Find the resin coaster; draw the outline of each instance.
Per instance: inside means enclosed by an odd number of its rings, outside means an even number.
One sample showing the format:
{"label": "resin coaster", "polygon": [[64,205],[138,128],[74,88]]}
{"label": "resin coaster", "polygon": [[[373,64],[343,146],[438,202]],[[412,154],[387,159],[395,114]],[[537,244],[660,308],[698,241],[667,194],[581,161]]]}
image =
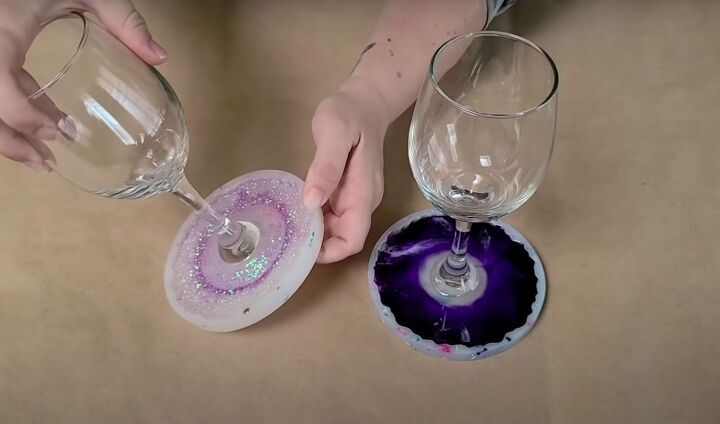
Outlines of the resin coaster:
{"label": "resin coaster", "polygon": [[173,309],[183,318],[204,330],[220,332],[239,330],[258,322],[282,306],[299,287],[312,269],[320,250],[323,234],[323,219],[321,211],[308,211],[302,203],[303,182],[293,175],[279,171],[258,171],[241,176],[229,182],[210,195],[207,200],[217,212],[231,219],[253,223],[260,230],[260,239],[257,247],[250,257],[241,263],[230,264],[222,260],[212,226],[196,213],[192,214],[182,226],[171,248],[164,274],[166,295]]}
{"label": "resin coaster", "polygon": [[454,221],[432,210],[412,214],[396,223],[379,240],[370,259],[369,284],[373,305],[387,327],[414,349],[432,356],[456,360],[472,360],[488,357],[506,350],[525,336],[530,330],[539,316],[545,298],[546,282],[543,266],[536,252],[529,242],[507,223],[473,224],[468,247],[469,263],[481,263],[487,274],[487,282],[484,291],[476,293],[469,299],[445,297],[436,292],[429,281],[429,272],[434,264],[450,252],[454,231]]}

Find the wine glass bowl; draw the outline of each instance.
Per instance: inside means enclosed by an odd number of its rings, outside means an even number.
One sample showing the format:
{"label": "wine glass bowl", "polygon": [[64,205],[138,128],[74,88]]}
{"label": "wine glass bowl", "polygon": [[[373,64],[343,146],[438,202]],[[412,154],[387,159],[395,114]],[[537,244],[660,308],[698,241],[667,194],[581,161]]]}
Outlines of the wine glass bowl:
{"label": "wine glass bowl", "polygon": [[[39,83],[36,90],[28,95],[31,101],[52,118],[58,129],[50,139],[34,141],[50,166],[62,176],[83,189],[102,196],[116,198],[144,198],[158,193],[171,191],[182,177],[188,154],[188,135],[184,112],[176,94],[161,74],[133,54],[119,41],[80,13],[71,13],[46,24],[33,44],[45,47],[41,49],[30,47],[24,67]],[[61,56],[49,62],[59,62],[64,54],[68,61],[57,70],[46,65],[48,50]]]}
{"label": "wine glass bowl", "polygon": [[482,222],[502,217],[518,208],[536,192],[551,156],[555,127],[557,74],[553,63],[544,51],[532,43],[510,34],[485,32],[480,34],[466,34],[449,41],[437,50],[432,59],[428,79],[418,99],[410,128],[409,153],[413,174],[422,192],[436,208],[455,219],[471,222]]}

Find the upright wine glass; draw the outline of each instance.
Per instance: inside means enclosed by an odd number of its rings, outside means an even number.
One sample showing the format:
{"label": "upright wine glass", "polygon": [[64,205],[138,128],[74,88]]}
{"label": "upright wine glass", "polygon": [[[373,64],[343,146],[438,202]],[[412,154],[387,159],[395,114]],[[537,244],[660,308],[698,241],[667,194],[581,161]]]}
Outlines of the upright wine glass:
{"label": "upright wine glass", "polygon": [[22,76],[30,100],[47,114],[56,124],[45,140],[31,140],[49,166],[69,181],[92,193],[115,199],[138,199],[169,192],[194,209],[177,238],[166,266],[165,279],[167,295],[175,310],[186,319],[208,330],[227,331],[244,327],[258,321],[279,307],[300,285],[310,270],[320,248],[313,233],[322,233],[321,211],[306,211],[299,200],[303,182],[289,174],[278,171],[266,171],[245,175],[225,185],[206,201],[195,190],[184,175],[189,147],[185,115],[177,96],[163,76],[145,63],[103,28],[80,13],[73,12],[45,24],[28,52]]}
{"label": "upright wine glass", "polygon": [[476,359],[499,353],[526,335],[539,314],[545,296],[545,275],[535,250],[518,232],[498,220],[522,205],[536,192],[551,156],[555,134],[558,75],[552,59],[536,44],[515,35],[487,31],[458,36],[443,44],[433,56],[427,78],[416,104],[409,134],[409,157],[414,177],[423,194],[442,215],[428,210],[408,217],[395,224],[378,242],[370,266],[370,287],[373,300],[385,323],[414,347],[432,355],[456,359]]}

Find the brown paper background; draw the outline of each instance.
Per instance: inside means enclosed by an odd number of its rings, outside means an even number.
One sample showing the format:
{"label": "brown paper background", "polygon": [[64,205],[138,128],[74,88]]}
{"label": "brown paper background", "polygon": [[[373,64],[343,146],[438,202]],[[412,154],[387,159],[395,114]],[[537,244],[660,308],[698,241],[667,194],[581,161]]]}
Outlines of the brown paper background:
{"label": "brown paper background", "polygon": [[[408,113],[390,129],[386,150],[387,190],[364,253],[340,264],[316,268],[299,292],[278,312],[256,326],[234,334],[206,334],[183,322],[167,305],[162,286],[162,270],[168,246],[189,210],[167,196],[144,201],[116,201],[92,197],[53,175],[41,176],[6,160],[0,162],[0,423],[284,423],[406,422],[567,423],[720,423],[720,243],[718,168],[720,157],[720,3],[713,1],[637,1],[523,0],[493,25],[536,40],[555,58],[561,73],[559,118],[555,156],[539,193],[507,219],[535,243],[547,266],[550,293],[541,321],[527,339],[499,357],[472,363],[448,363],[413,352],[386,332],[369,303],[366,276],[369,248],[392,222],[426,206],[410,175],[406,152]],[[239,173],[277,167],[303,176],[313,153],[309,124],[315,105],[347,76],[366,40],[380,7],[380,1],[137,1],[158,40],[167,47],[172,57],[162,68],[186,106],[192,138],[188,175],[204,195]]]}

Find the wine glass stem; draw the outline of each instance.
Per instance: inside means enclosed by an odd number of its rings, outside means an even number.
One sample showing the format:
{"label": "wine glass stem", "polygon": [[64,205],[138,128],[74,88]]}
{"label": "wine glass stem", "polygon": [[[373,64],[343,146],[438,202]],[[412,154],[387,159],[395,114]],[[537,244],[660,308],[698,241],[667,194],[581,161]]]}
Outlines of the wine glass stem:
{"label": "wine glass stem", "polygon": [[183,202],[194,209],[213,226],[223,258],[230,262],[237,262],[246,259],[256,247],[259,235],[257,227],[248,222],[230,220],[220,214],[198,193],[184,175],[171,192]]}
{"label": "wine glass stem", "polygon": [[[464,221],[457,221],[452,246],[451,252],[443,265],[445,272],[458,277],[466,275],[469,271],[469,267],[467,261],[467,249],[470,231],[472,224]],[[448,284],[453,284],[453,281],[448,281]],[[458,281],[462,281],[462,279],[458,279]]]}
{"label": "wine glass stem", "polygon": [[483,293],[487,276],[482,266],[473,265],[468,263],[467,252],[470,234],[471,224],[463,221],[457,221],[451,251],[445,259],[438,263],[434,269],[434,277],[432,281],[434,287],[440,295],[448,297],[461,297],[473,294]]}

